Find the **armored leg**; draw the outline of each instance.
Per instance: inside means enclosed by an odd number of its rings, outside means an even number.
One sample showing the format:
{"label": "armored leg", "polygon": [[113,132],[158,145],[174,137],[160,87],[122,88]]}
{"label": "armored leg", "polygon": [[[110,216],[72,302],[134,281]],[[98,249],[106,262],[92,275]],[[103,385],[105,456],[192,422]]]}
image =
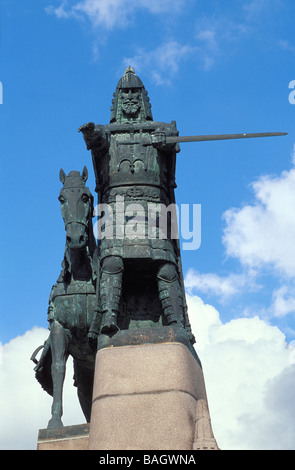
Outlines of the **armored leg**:
{"label": "armored leg", "polygon": [[181,288],[177,271],[175,266],[171,263],[167,263],[162,265],[158,272],[157,276],[159,296],[161,303],[164,315],[167,321],[168,325],[174,324],[180,327],[184,327],[184,307],[183,294]]}
{"label": "armored leg", "polygon": [[101,329],[101,333],[106,333],[118,330],[117,319],[119,311],[119,305],[121,297],[123,270],[124,268],[123,261],[120,257],[112,256],[108,256],[102,261],[100,287],[100,299],[103,316]]}

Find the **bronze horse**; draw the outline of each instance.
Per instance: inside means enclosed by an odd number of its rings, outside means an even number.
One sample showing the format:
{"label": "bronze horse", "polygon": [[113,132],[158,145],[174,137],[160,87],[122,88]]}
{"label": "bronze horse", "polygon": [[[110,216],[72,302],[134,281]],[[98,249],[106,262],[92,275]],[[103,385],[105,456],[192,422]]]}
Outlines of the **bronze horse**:
{"label": "bronze horse", "polygon": [[[86,422],[90,420],[96,346],[89,339],[89,331],[95,338],[95,332],[99,331],[100,316],[97,312],[96,287],[96,259],[97,253],[92,224],[93,208],[93,196],[85,185],[89,174],[85,166],[82,173],[71,171],[67,176],[61,168],[60,175],[60,180],[63,184],[59,197],[66,233],[66,244],[62,270],[57,282],[52,288],[49,301],[48,317],[50,334],[46,342],[35,351],[31,358],[36,364],[35,370],[37,379],[45,390],[54,398],[51,411],[52,415],[47,428],[55,428],[64,426],[61,419],[63,413],[62,398],[67,359],[70,354],[73,358],[74,370],[74,384],[77,388],[78,397]],[[35,358],[41,348],[44,348],[39,361]],[[95,319],[96,325],[91,321]]]}

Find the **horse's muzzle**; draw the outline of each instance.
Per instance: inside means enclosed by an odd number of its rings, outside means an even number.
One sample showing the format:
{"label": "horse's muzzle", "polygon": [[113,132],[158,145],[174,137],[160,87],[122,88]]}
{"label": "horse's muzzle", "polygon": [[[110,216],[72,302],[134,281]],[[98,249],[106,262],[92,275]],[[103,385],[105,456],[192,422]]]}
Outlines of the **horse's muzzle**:
{"label": "horse's muzzle", "polygon": [[74,249],[80,249],[85,247],[88,241],[88,237],[85,225],[78,222],[72,222],[68,224],[67,223],[66,232],[66,242],[69,248]]}

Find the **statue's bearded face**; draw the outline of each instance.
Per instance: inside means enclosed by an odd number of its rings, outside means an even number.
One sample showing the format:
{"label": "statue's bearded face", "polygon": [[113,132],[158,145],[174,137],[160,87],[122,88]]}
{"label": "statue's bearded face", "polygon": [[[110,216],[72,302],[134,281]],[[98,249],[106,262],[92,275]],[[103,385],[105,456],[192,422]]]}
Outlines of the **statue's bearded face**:
{"label": "statue's bearded face", "polygon": [[130,89],[128,90],[124,90],[122,93],[122,108],[125,116],[129,118],[133,118],[137,117],[140,109],[140,91],[137,89]]}

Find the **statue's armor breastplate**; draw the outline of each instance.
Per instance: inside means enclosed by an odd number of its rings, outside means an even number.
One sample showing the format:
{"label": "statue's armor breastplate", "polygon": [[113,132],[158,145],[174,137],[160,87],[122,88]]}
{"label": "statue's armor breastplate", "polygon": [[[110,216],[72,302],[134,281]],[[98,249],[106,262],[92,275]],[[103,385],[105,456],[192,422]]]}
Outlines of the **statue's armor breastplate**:
{"label": "statue's armor breastplate", "polygon": [[[115,238],[102,238],[100,246],[100,258],[114,254],[126,258],[143,258],[164,259],[171,262],[175,262],[175,255],[173,243],[166,239],[148,239],[148,221],[149,207],[151,203],[157,205],[161,203],[167,206],[174,202],[173,193],[175,185],[175,167],[176,151],[175,146],[156,148],[152,145],[152,133],[159,129],[167,135],[177,135],[176,127],[171,124],[152,121],[129,124],[110,124],[103,127],[103,131],[108,136],[109,148],[104,154],[94,152],[93,156],[99,203],[108,204],[112,209],[114,216],[110,224],[114,223],[114,227],[110,229]],[[126,216],[129,204],[140,204],[143,209],[145,215],[141,222],[137,222],[138,232],[140,223],[145,236],[129,240],[127,236],[121,239],[116,237],[116,233],[122,233],[118,228],[117,206],[118,196],[124,197],[125,223],[132,223],[132,216]]]}
{"label": "statue's armor breastplate", "polygon": [[57,320],[66,328],[77,330],[78,334],[84,334],[90,325],[96,305],[96,295],[95,288],[92,281],[74,281],[69,285],[62,283],[58,283],[54,285],[50,294],[48,316],[48,321]]}
{"label": "statue's armor breastplate", "polygon": [[160,127],[165,130],[166,135],[172,134],[171,124],[153,122],[120,125],[112,124],[103,126],[110,142],[108,152],[95,158],[95,163],[100,201],[104,203],[112,203],[115,196],[120,195],[124,197],[127,203],[128,199],[133,202],[140,201],[162,202],[168,205],[170,200],[170,188],[174,186],[174,169],[175,151],[167,152],[156,149],[152,144],[152,133]]}

